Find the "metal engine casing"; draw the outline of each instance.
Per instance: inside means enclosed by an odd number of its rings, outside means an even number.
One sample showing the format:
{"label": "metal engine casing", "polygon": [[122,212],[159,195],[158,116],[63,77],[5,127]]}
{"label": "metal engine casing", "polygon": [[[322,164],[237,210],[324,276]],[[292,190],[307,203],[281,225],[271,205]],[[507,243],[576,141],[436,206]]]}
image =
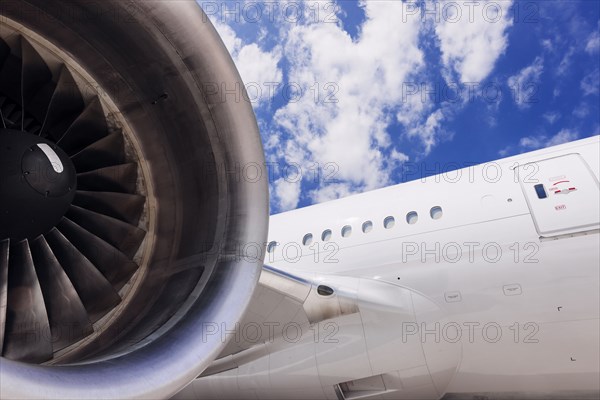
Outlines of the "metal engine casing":
{"label": "metal engine casing", "polygon": [[[121,119],[125,122],[140,153],[143,172],[149,183],[149,208],[152,213],[144,274],[137,279],[135,292],[119,312],[113,316],[108,328],[61,357],[59,365],[35,365],[0,359],[1,398],[168,398],[190,382],[209,365],[225,345],[219,338],[208,338],[201,333],[207,323],[216,321],[234,324],[241,318],[250,300],[260,273],[268,225],[268,185],[266,172],[258,179],[248,180],[232,172],[246,165],[264,167],[264,156],[258,128],[251,104],[243,94],[239,102],[225,96],[224,89],[236,88],[245,94],[243,84],[230,56],[210,21],[194,1],[93,1],[69,2],[38,0],[3,0],[0,6],[0,23],[22,32],[29,39],[54,46],[77,63],[71,67],[91,76],[98,86],[94,89],[113,101]],[[247,255],[242,252],[250,244],[263,250]]]}

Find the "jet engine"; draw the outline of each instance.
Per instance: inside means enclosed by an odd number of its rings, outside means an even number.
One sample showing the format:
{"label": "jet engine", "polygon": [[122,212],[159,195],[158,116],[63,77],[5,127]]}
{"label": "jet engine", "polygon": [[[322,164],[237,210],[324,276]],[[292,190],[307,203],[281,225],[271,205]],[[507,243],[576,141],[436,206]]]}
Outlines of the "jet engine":
{"label": "jet engine", "polygon": [[268,186],[263,151],[255,117],[238,73],[221,39],[198,5],[192,1],[94,1],[2,0],[0,7],[0,354],[1,398],[168,398],[194,379],[226,346],[220,335],[203,335],[207,325],[233,326],[242,318],[260,274],[268,225]]}

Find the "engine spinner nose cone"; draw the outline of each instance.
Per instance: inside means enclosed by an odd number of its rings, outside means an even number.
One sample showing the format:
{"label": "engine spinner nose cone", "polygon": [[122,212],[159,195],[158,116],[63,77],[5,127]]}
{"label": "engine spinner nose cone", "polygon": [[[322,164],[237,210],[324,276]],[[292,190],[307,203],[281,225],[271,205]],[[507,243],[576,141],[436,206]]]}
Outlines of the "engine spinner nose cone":
{"label": "engine spinner nose cone", "polygon": [[75,170],[68,156],[59,148],[38,140],[39,143],[29,147],[24,153],[22,157],[21,170],[24,178],[33,189],[45,197],[51,197],[60,198],[72,192],[76,184],[76,175]]}
{"label": "engine spinner nose cone", "polygon": [[34,239],[38,236],[45,233],[58,224],[68,209],[75,195],[77,180],[75,168],[67,154],[50,141],[35,135],[15,130],[0,130],[0,240],[9,239],[17,241],[25,239]]}

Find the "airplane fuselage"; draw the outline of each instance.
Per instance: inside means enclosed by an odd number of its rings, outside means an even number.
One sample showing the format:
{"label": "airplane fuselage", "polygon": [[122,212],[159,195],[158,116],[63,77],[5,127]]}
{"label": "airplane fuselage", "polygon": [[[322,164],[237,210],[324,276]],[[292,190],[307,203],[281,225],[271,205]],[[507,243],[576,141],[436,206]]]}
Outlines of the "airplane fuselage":
{"label": "airplane fuselage", "polygon": [[[319,319],[293,317],[282,319],[274,312],[260,322],[260,329],[273,329],[270,339],[254,346],[255,356],[236,361],[235,367],[197,380],[185,392],[203,398],[385,399],[558,398],[596,398],[600,392],[599,203],[599,137],[589,139],[444,174],[273,216],[271,220],[266,264],[281,273],[301,278],[312,286],[325,288],[319,308],[331,313]],[[322,306],[333,301],[336,307]]]}

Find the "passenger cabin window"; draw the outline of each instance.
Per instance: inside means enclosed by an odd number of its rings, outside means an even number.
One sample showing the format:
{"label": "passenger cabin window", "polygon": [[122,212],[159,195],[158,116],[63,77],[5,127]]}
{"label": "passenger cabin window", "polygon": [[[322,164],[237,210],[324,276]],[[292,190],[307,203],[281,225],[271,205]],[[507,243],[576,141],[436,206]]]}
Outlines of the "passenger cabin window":
{"label": "passenger cabin window", "polygon": [[390,229],[394,227],[395,225],[395,218],[391,216],[388,216],[384,221],[384,228],[386,229]]}
{"label": "passenger cabin window", "polygon": [[313,240],[313,235],[310,233],[309,233],[305,235],[302,242],[304,246],[308,246],[312,244]]}
{"label": "passenger cabin window", "polygon": [[351,236],[352,232],[352,227],[348,225],[343,227],[341,232],[342,236],[342,237],[347,238]]}
{"label": "passenger cabin window", "polygon": [[[435,206],[430,209],[430,218],[437,221],[443,217],[443,209],[439,206]],[[409,225],[413,225],[417,223],[419,218],[417,211],[411,211],[406,216],[406,221]],[[391,229],[395,227],[395,219],[393,216],[389,216],[384,219],[383,223],[384,229]],[[372,232],[374,226],[371,220],[363,222],[362,227],[362,232],[366,234]],[[321,240],[325,242],[332,240],[332,230],[326,228],[321,235]],[[341,236],[344,238],[349,238],[352,234],[352,226],[346,225],[341,230]],[[310,246],[313,242],[314,238],[312,233],[307,233],[302,240],[302,244],[305,246]],[[268,244],[267,249],[268,253],[273,253],[278,244],[276,241],[272,241]]]}
{"label": "passenger cabin window", "polygon": [[430,209],[430,215],[433,220],[437,220],[441,219],[443,215],[443,211],[441,207],[437,206]]}
{"label": "passenger cabin window", "polygon": [[418,221],[418,213],[413,211],[411,212],[409,212],[406,217],[406,220],[408,224],[413,225],[417,223]]}

